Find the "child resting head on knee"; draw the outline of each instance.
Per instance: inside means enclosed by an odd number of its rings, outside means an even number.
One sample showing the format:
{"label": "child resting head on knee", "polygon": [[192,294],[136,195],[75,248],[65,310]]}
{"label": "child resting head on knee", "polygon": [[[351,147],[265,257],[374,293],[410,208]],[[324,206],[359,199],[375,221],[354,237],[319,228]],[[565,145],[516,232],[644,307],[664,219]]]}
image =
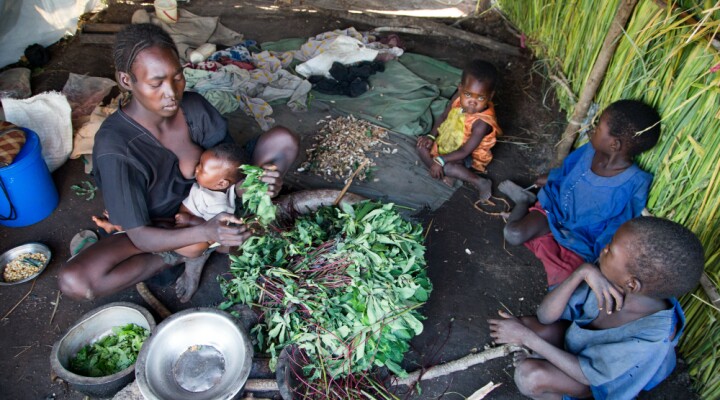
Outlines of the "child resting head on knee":
{"label": "child resting head on knee", "polygon": [[683,332],[685,317],[676,297],[689,292],[697,286],[704,267],[704,252],[701,244],[693,233],[679,224],[656,217],[639,217],[623,224],[600,254],[599,268],[591,264],[582,265],[543,299],[536,317],[516,318],[500,311],[501,319],[489,319],[492,338],[498,343],[511,343],[524,346],[541,358],[525,358],[516,365],[515,380],[521,392],[531,398],[589,397],[618,400],[635,398],[640,391],[652,389],[669,375],[675,367],[676,360],[674,348]]}
{"label": "child resting head on knee", "polygon": [[634,158],[641,153],[650,149],[657,143],[660,133],[660,117],[653,108],[639,101],[631,100],[621,100],[613,103],[604,110],[600,117],[598,126],[591,132],[589,142],[568,155],[561,166],[538,178],[535,183],[540,189],[535,206],[535,195],[510,181],[502,182],[498,188],[516,203],[504,231],[505,240],[512,245],[526,244],[543,263],[547,273],[549,286],[559,283],[583,262],[594,262],[621,224],[640,215],[646,204],[652,176],[638,167],[634,162]]}
{"label": "child resting head on knee", "polygon": [[454,177],[471,184],[478,189],[481,201],[490,199],[492,186],[490,180],[477,175],[476,172],[484,173],[492,158],[491,148],[496,144],[496,137],[503,134],[496,121],[494,106],[492,102],[499,74],[492,64],[479,60],[473,60],[463,71],[461,81],[457,92],[429,135],[419,137],[416,146],[419,156],[428,168],[431,176],[436,179],[442,179],[449,183]]}

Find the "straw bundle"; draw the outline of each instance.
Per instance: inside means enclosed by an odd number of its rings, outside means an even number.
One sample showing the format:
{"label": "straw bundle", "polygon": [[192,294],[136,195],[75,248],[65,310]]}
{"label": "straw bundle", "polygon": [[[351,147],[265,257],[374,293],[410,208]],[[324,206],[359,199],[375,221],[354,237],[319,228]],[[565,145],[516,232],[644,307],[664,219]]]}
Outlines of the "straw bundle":
{"label": "straw bundle", "polygon": [[[717,288],[720,279],[720,110],[720,74],[713,67],[720,65],[720,57],[706,38],[717,33],[720,27],[720,17],[716,8],[700,9],[668,6],[660,8],[654,0],[640,0],[627,26],[625,35],[618,47],[595,98],[601,110],[613,101],[624,98],[641,99],[657,108],[662,117],[662,136],[658,145],[639,159],[640,166],[656,175],[647,205],[652,213],[682,223],[697,234],[706,249],[706,272]],[[618,4],[618,0],[596,1],[500,0],[500,7],[532,41],[538,58],[544,59],[550,71],[562,71],[567,77],[574,94],[580,93],[593,64]],[[681,299],[689,322],[679,348],[690,365],[690,371],[703,398],[720,398],[720,321],[720,310],[708,303],[704,291],[698,291]],[[563,109],[570,112],[573,105],[571,96],[560,87],[555,93]]]}

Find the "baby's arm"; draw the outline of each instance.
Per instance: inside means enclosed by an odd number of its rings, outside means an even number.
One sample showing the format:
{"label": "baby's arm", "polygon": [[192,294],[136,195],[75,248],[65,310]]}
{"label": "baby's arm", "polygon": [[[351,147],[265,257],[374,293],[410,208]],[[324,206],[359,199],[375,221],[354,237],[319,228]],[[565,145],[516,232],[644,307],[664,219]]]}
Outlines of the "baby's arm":
{"label": "baby's arm", "polygon": [[205,220],[201,217],[195,215],[182,203],[178,212],[175,216],[176,227],[196,226],[205,222]]}
{"label": "baby's arm", "polygon": [[613,308],[618,311],[621,310],[624,299],[624,295],[617,289],[605,278],[597,267],[588,263],[582,265],[562,283],[546,295],[538,309],[537,316],[539,321],[544,324],[549,324],[559,320],[570,298],[577,288],[583,282],[587,282],[588,286],[592,289],[598,301],[598,305],[600,310],[606,309],[608,314],[613,313]]}

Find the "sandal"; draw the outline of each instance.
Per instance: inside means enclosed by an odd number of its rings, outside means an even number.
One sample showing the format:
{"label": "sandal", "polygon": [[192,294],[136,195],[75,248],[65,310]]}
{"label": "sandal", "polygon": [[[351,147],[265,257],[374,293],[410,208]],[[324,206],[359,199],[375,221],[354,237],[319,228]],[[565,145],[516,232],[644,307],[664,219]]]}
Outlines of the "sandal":
{"label": "sandal", "polygon": [[70,251],[72,258],[86,248],[98,241],[98,237],[93,231],[89,230],[83,230],[75,235],[72,239],[70,243]]}

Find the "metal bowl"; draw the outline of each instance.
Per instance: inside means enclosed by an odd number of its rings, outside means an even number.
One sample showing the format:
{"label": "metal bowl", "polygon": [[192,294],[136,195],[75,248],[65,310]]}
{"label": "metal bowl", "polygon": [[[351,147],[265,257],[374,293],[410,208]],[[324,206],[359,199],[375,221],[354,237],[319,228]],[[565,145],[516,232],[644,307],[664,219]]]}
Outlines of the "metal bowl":
{"label": "metal bowl", "polygon": [[141,349],[136,365],[136,379],[140,391],[146,400],[167,399],[201,400],[210,399],[232,399],[240,392],[250,373],[253,351],[248,336],[242,327],[227,313],[211,308],[193,308],[174,314],[158,325],[157,329]]}
{"label": "metal bowl", "polygon": [[111,397],[126,385],[132,381],[135,370],[134,365],[112,375],[101,377],[87,377],[73,373],[68,368],[71,360],[81,348],[102,338],[111,333],[113,327],[122,326],[133,323],[152,332],[156,325],[153,317],[145,308],[128,302],[114,302],[88,312],[73,325],[61,339],[54,344],[50,358],[52,368],[58,376],[71,385],[73,389],[94,397]]}
{"label": "metal bowl", "polygon": [[[9,286],[24,283],[36,278],[42,273],[49,263],[52,254],[49,248],[44,244],[36,242],[31,242],[18,246],[3,253],[0,257],[0,286]],[[47,259],[37,273],[21,280],[10,282],[6,282],[4,279],[4,274],[6,265],[18,257],[27,253],[42,253]]]}

